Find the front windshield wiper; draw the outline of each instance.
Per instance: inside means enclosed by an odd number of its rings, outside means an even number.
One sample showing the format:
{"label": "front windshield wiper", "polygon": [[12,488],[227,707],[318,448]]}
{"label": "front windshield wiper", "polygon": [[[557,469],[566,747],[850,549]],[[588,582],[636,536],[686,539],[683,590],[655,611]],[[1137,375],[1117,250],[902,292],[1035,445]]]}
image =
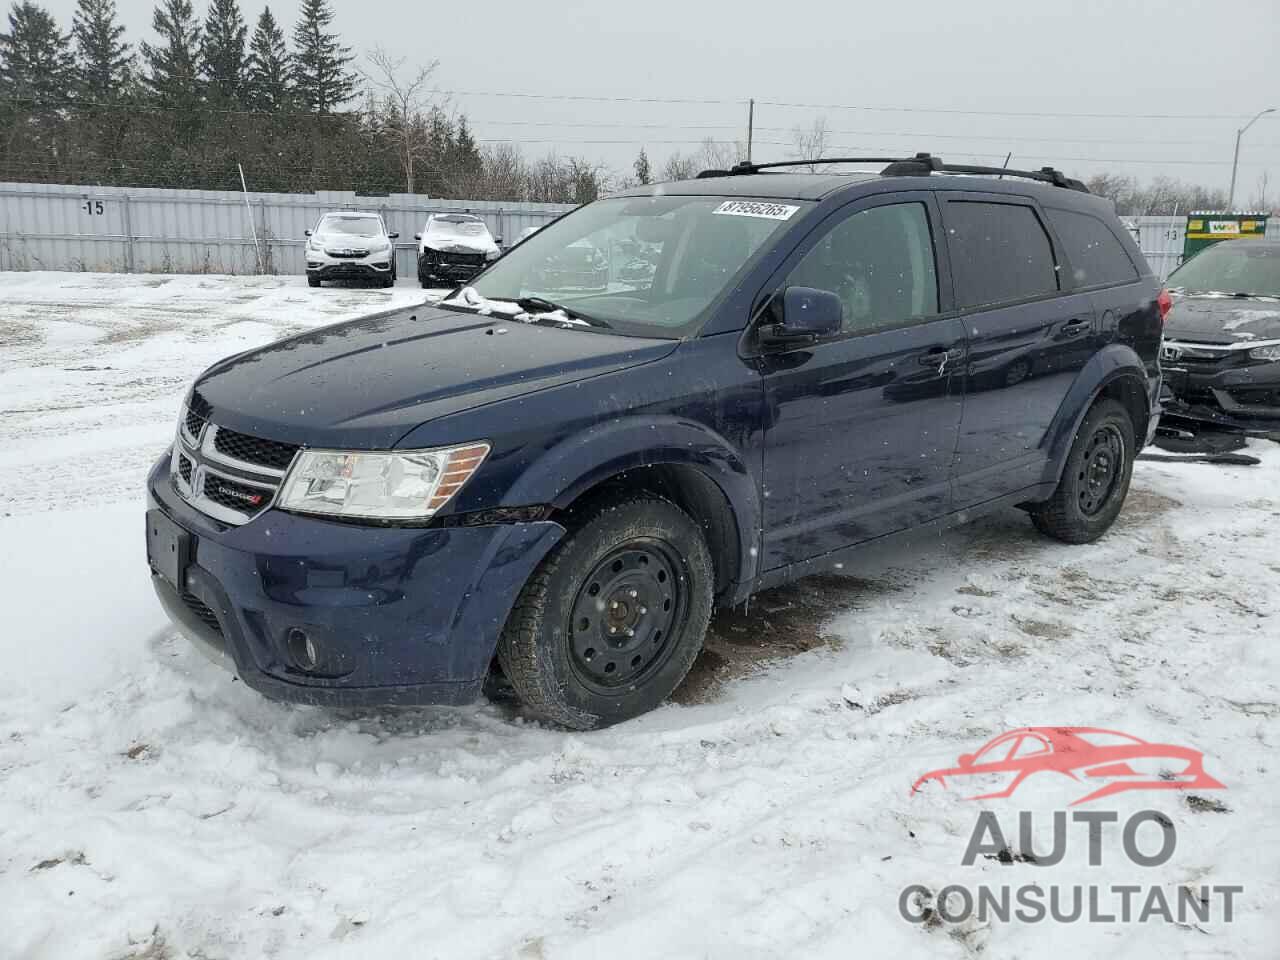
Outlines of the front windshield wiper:
{"label": "front windshield wiper", "polygon": [[[535,297],[522,297],[513,301],[527,313],[553,313],[559,311],[571,319],[580,321],[594,327],[607,328],[611,326],[608,322],[588,315],[569,307],[555,303],[544,298]],[[544,322],[553,323],[558,322],[551,318],[540,318],[534,322]]]}

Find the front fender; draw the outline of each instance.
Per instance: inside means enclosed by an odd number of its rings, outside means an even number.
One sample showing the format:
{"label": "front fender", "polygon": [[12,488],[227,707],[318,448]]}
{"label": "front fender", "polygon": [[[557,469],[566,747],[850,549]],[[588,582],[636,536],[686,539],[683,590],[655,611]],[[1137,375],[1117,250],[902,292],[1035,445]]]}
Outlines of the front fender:
{"label": "front fender", "polygon": [[[1056,484],[1059,480],[1076,433],[1093,402],[1104,389],[1123,378],[1132,378],[1147,407],[1147,416],[1151,414],[1148,381],[1144,362],[1132,347],[1122,343],[1111,343],[1093,355],[1081,370],[1064,399],[1043,441],[1048,455],[1048,474],[1045,479]],[[1135,430],[1141,430],[1141,424],[1135,424]],[[1144,437],[1139,435],[1138,440],[1141,445]]]}
{"label": "front fender", "polygon": [[729,442],[706,425],[680,417],[645,415],[641,417],[624,417],[603,422],[559,442],[530,464],[503,497],[503,505],[550,504],[558,508],[567,507],[586,491],[612,477],[631,470],[660,465],[683,465],[695,468],[714,483],[725,496],[734,515],[738,532],[738,583],[748,583],[755,577],[761,524],[761,512],[758,485],[739,452]]}

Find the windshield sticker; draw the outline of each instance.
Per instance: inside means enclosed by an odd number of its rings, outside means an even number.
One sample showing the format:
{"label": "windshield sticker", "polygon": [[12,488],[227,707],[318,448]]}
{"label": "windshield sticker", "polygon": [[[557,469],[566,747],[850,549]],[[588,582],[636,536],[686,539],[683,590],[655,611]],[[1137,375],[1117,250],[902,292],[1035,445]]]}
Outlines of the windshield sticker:
{"label": "windshield sticker", "polygon": [[721,215],[743,216],[779,220],[787,220],[799,210],[799,206],[783,204],[753,201],[742,201],[735,200],[724,202],[712,212]]}

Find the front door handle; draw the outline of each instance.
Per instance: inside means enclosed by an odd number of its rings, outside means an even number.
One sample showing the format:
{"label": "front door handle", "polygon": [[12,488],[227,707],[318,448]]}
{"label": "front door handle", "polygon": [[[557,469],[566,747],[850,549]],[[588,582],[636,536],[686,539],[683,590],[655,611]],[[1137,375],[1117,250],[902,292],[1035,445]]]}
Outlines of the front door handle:
{"label": "front door handle", "polygon": [[1089,329],[1092,325],[1090,320],[1085,318],[1073,318],[1064,325],[1063,332],[1066,336],[1072,337],[1077,336]]}
{"label": "front door handle", "polygon": [[939,377],[945,372],[948,364],[960,361],[964,355],[964,350],[960,347],[953,347],[948,349],[936,348],[930,350],[919,356],[918,361],[920,365],[936,367]]}

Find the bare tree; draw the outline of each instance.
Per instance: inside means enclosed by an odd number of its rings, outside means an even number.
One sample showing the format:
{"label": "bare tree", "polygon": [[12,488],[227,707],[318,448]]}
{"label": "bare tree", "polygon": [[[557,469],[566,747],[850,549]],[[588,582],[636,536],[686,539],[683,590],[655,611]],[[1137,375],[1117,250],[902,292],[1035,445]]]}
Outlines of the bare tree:
{"label": "bare tree", "polygon": [[439,95],[431,81],[440,61],[433,60],[409,73],[405,72],[406,58],[394,58],[381,46],[366,54],[370,68],[360,70],[365,79],[380,95],[381,104],[376,116],[377,125],[395,144],[405,176],[406,193],[415,193],[415,164],[429,155],[431,131],[427,116],[431,108],[439,106]]}
{"label": "bare tree", "polygon": [[[797,125],[793,130],[793,159],[805,161],[813,161],[823,158],[829,145],[828,140],[828,131],[825,117],[816,118],[811,127],[807,130]],[[816,172],[818,165],[810,163],[808,167],[810,173]]]}
{"label": "bare tree", "polygon": [[668,157],[663,167],[661,175],[661,181],[666,182],[680,180],[691,179],[695,177],[701,168],[699,158],[691,155],[687,156],[677,151]]}
{"label": "bare tree", "polygon": [[1273,203],[1269,195],[1269,171],[1264,171],[1258,176],[1254,197],[1250,202],[1250,209],[1256,211],[1273,211]]}
{"label": "bare tree", "polygon": [[697,155],[703,169],[718,169],[727,170],[746,157],[746,147],[743,141],[718,141],[708,137],[701,142]]}

